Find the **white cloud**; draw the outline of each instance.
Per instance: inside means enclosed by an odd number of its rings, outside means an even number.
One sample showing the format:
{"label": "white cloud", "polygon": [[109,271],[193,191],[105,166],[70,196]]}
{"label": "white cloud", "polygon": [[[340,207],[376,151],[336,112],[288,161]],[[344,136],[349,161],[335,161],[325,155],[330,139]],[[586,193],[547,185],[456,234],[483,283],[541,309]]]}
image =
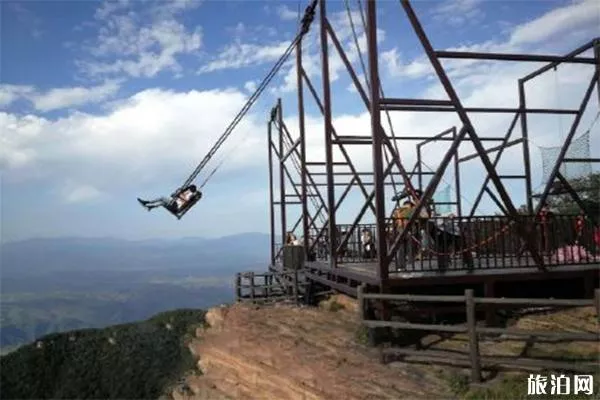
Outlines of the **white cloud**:
{"label": "white cloud", "polygon": [[142,11],[132,11],[132,3],[124,1],[119,3],[105,3],[97,10],[96,18],[100,24],[97,39],[85,46],[90,56],[76,61],[79,68],[90,76],[99,76],[124,74],[135,77],[152,77],[164,70],[170,70],[175,73],[181,72],[182,68],[178,60],[179,55],[196,53],[202,46],[202,29],[198,26],[190,30],[176,19],[179,13],[199,5],[198,1],[177,1],[166,3],[151,3]]}
{"label": "white cloud", "polygon": [[[596,0],[581,0],[550,11],[530,21],[515,26],[510,29],[506,39],[500,38],[483,42],[450,46],[446,50],[472,52],[498,52],[515,53],[530,52],[537,53],[570,51],[575,47],[574,43],[579,45],[597,35],[600,24],[600,7]],[[433,75],[434,71],[425,55],[412,59],[404,59],[402,52],[397,47],[382,53],[382,69],[392,77],[419,78]],[[443,65],[450,78],[466,78],[474,73],[474,69],[483,70],[489,69],[492,62],[473,60],[450,59],[443,61]],[[478,3],[465,0],[465,4],[475,5]],[[463,4],[462,0],[457,3],[457,7]]]}
{"label": "white cloud", "polygon": [[33,86],[25,85],[0,84],[0,107],[4,107],[9,105],[18,99],[34,91]]}
{"label": "white cloud", "polygon": [[439,23],[447,23],[453,27],[458,27],[470,24],[479,24],[485,17],[485,13],[480,8],[482,1],[480,0],[446,0],[433,9],[433,16],[435,21]]}
{"label": "white cloud", "polygon": [[278,7],[277,7],[276,11],[280,19],[286,21],[299,20],[299,17],[298,12],[293,10],[286,5],[282,5]]}
{"label": "white cloud", "polygon": [[269,62],[274,62],[281,57],[289,45],[290,41],[284,41],[267,45],[262,45],[247,43],[236,42],[229,45],[213,60],[209,62],[198,70],[199,73],[205,73],[227,69],[236,69],[244,67],[260,65]]}
{"label": "white cloud", "polygon": [[257,82],[255,81],[249,81],[244,84],[244,89],[249,92],[252,93],[257,89]]}
{"label": "white cloud", "polygon": [[44,92],[40,92],[31,86],[15,85],[0,85],[0,105],[7,106],[18,99],[24,99],[32,103],[35,109],[39,111],[44,112],[60,109],[80,106],[92,103],[99,103],[113,96],[118,92],[121,84],[117,81],[108,81],[103,84],[93,87],[72,87],[54,88]]}
{"label": "white cloud", "polygon": [[[157,89],[151,89],[139,93],[115,105],[112,111],[105,115],[94,115],[79,113],[55,119],[0,113],[0,129],[3,133],[0,160],[4,178],[11,181],[34,179],[69,179],[75,182],[85,182],[99,191],[109,193],[116,188],[130,187],[132,182],[149,182],[168,176],[181,178],[182,168],[191,170],[217,139],[245,101],[245,95],[234,90],[179,93]],[[232,137],[249,137],[244,144],[245,154],[233,153],[228,161],[229,168],[247,167],[260,162],[254,155],[263,153],[264,114],[257,117],[250,114],[237,128]]]}
{"label": "white cloud", "polygon": [[[0,158],[4,182],[58,182],[65,200],[86,200],[100,195],[117,197],[124,188],[138,190],[153,182],[179,182],[196,164],[212,145],[246,100],[246,95],[236,90],[226,90],[177,92],[150,88],[113,104],[105,115],[77,113],[64,117],[51,119],[33,115],[0,114],[1,147]],[[464,103],[470,106],[513,106],[517,104],[517,79],[535,68],[535,64],[503,64],[490,68],[458,67],[450,68],[455,85]],[[224,170],[230,172],[213,180],[231,179],[248,169],[265,163],[265,122],[267,110],[248,114],[217,158],[229,154]],[[406,135],[430,135],[460,123],[454,114],[408,113],[391,113],[396,133]],[[535,183],[539,177],[540,159],[535,145],[556,146],[561,140],[555,117],[529,118]],[[564,88],[560,101],[565,108],[579,102],[591,66],[561,67],[559,81]],[[367,113],[349,114],[349,107],[335,113],[334,126],[341,135],[370,134],[370,125]],[[534,107],[555,106],[555,100],[551,95],[555,83],[552,75],[541,77],[527,87],[528,104]],[[312,114],[306,119],[309,160],[324,160],[323,129],[322,118]],[[500,136],[505,133],[510,117],[506,115],[476,116],[472,118],[479,135]],[[317,33],[313,28],[305,46],[308,74],[320,76],[318,46]],[[463,181],[471,184],[463,188],[466,198],[476,186],[483,170],[477,160],[463,165]],[[368,171],[372,167],[370,146],[353,146],[349,151],[359,170]],[[437,166],[445,147],[441,145],[431,145],[424,156],[429,166]],[[296,103],[285,102],[286,123],[293,133],[297,133]],[[503,173],[519,173],[518,150],[514,150],[503,165]],[[514,45],[504,42],[470,44],[469,48],[485,50],[500,49],[508,51]],[[391,51],[381,58],[401,69],[412,60],[402,60],[400,51]],[[412,142],[400,149],[406,167],[411,167],[416,157]],[[426,98],[434,97],[439,89],[428,84],[419,88]],[[411,77],[427,76],[416,63],[408,70]],[[334,58],[332,49],[331,70],[341,75],[340,60]],[[352,37],[338,32],[346,48],[352,49]],[[292,62],[287,68],[290,85],[296,86]],[[592,139],[592,154],[598,154],[597,128]],[[346,93],[334,92],[334,108]],[[7,97],[16,90],[0,89],[0,99]],[[461,154],[465,154],[473,148],[465,142],[461,148]],[[215,211],[227,208],[217,201],[214,190]],[[582,123],[582,130],[589,125],[589,115]],[[358,54],[349,53],[356,64]],[[251,89],[252,83],[246,81],[245,90]],[[552,47],[540,40],[540,47]],[[383,81],[386,92],[392,86]],[[244,151],[230,151],[236,145]],[[107,45],[112,53],[118,48]],[[340,160],[340,154],[336,150],[335,159]],[[571,42],[571,49],[580,44]]]}
{"label": "white cloud", "polygon": [[572,35],[583,32],[587,34],[591,29],[597,36],[600,25],[600,3],[596,0],[576,0],[570,4],[550,11],[538,18],[529,22],[517,26],[513,31],[510,38],[510,43],[514,46],[533,44],[550,40],[558,37],[562,35]]}
{"label": "white cloud", "polygon": [[68,183],[63,189],[61,194],[65,202],[73,204],[76,203],[82,203],[87,202],[98,199],[103,197],[103,193],[96,188],[88,184],[76,185],[72,183]]}
{"label": "white cloud", "polygon": [[99,103],[116,94],[120,88],[119,83],[112,80],[101,85],[89,88],[83,87],[58,88],[52,89],[42,94],[36,94],[29,97],[36,109],[42,112],[93,103]]}

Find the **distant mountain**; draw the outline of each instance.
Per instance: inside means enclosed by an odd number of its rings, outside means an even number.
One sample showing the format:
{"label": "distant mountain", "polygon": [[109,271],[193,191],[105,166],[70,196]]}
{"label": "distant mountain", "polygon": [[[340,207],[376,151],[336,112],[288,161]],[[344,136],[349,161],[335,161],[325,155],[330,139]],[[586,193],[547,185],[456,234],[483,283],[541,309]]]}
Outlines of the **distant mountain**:
{"label": "distant mountain", "polygon": [[207,272],[220,273],[228,273],[251,266],[264,268],[268,263],[270,240],[269,235],[260,233],[248,233],[212,239],[203,238],[167,239],[158,239],[138,241],[132,241],[109,238],[64,238],[32,239],[16,242],[6,243],[0,246],[1,274],[36,275],[41,272],[67,271],[134,270],[163,270],[168,268],[185,269],[196,269],[201,268]]}
{"label": "distant mountain", "polygon": [[80,398],[158,398],[170,391],[185,373],[194,369],[194,359],[186,344],[194,335],[195,328],[204,324],[204,310],[188,309],[162,313],[142,322],[113,326],[103,329],[88,329],[44,336],[35,343],[24,346],[0,358],[0,381],[3,399]]}
{"label": "distant mountain", "polygon": [[258,233],[247,233],[214,239],[204,238],[165,239],[132,241],[109,238],[69,238],[33,239],[3,244],[0,248],[0,326],[0,351],[7,351],[49,333],[82,328],[100,328],[108,325],[137,321],[170,309],[195,307],[204,308],[233,300],[234,291],[232,287],[235,272],[250,270],[265,270],[268,264],[270,240],[269,235]]}

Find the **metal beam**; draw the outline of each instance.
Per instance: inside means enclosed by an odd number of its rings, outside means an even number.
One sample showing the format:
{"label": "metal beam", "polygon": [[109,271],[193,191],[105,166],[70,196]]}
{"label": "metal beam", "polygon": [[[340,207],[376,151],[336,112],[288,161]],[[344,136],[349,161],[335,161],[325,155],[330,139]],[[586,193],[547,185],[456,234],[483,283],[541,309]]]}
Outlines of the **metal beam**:
{"label": "metal beam", "polygon": [[499,178],[482,144],[479,140],[475,130],[459,98],[443,68],[440,62],[435,55],[434,50],[408,0],[401,0],[401,3],[415,31],[421,42],[430,61],[448,96],[453,103],[466,131],[472,137],[474,147],[479,154],[488,174],[491,178],[504,204],[509,212],[509,216],[514,222],[518,232],[525,242],[536,264],[543,268],[543,260],[537,251],[535,243],[520,219],[517,211],[503,184]]}
{"label": "metal beam", "polygon": [[[524,83],[540,75],[541,74],[550,70],[562,63],[562,61],[554,61],[547,65],[538,69],[527,75],[521,79]],[[598,39],[594,39],[564,56],[564,58],[571,59],[591,48]]]}
{"label": "metal beam", "polygon": [[[298,97],[299,139],[300,145],[301,180],[302,223],[303,241],[303,246],[305,254],[305,259],[308,259],[309,251],[309,220],[307,198],[308,193],[307,180],[306,151],[305,126],[304,103],[304,95],[303,82],[301,74],[302,60],[302,36],[296,44],[296,74]],[[311,222],[318,216],[324,204],[321,205]],[[320,194],[317,188],[315,189],[320,198]]]}
{"label": "metal beam", "polygon": [[596,163],[600,162],[600,158],[566,158],[562,161],[566,162],[579,163]]}
{"label": "metal beam", "polygon": [[[521,139],[516,139],[512,141],[495,146],[491,148],[486,149],[486,153],[490,153],[496,151],[500,151],[518,144],[524,142],[524,139],[520,138]],[[459,159],[459,162],[465,162],[474,159],[479,158],[479,154],[478,153],[474,153],[467,156],[465,156]]]}
{"label": "metal beam", "polygon": [[[370,101],[353,69],[352,65],[348,59],[332,27],[328,23],[328,31],[333,43],[337,50],[346,68],[350,75],[356,89],[363,101],[367,110],[371,110]],[[384,129],[380,124],[379,128],[382,132],[383,137],[383,141],[391,156],[393,162],[395,162],[403,179],[404,184],[411,193],[414,192],[414,188],[402,163],[399,155],[395,150],[391,142],[385,133]]]}
{"label": "metal beam", "polygon": [[463,126],[443,158],[438,169],[438,173],[434,175],[424,191],[423,196],[417,203],[413,211],[412,215],[408,220],[399,235],[394,239],[393,243],[390,247],[386,256],[388,265],[393,259],[401,244],[406,238],[412,227],[416,222],[422,209],[425,207],[426,202],[431,199],[441,179],[443,174],[451,160],[454,154],[457,150],[462,140],[467,135],[467,129]]}
{"label": "metal beam", "polygon": [[433,52],[437,58],[458,59],[470,59],[485,60],[508,61],[542,62],[572,63],[585,64],[594,64],[594,58],[582,57],[570,57],[550,55],[515,54],[513,53],[490,53],[470,52],[448,51],[438,51]]}
{"label": "metal beam", "polygon": [[[329,69],[328,42],[326,28],[327,21],[326,16],[326,1],[319,1],[320,9],[320,32],[321,54],[322,67],[323,101],[324,127],[327,180],[327,189],[329,248],[329,254],[334,255],[334,246],[336,234],[335,230],[336,224],[334,181],[333,171],[332,132],[331,87],[330,89]],[[333,268],[337,267],[337,261],[334,257],[330,257],[330,267]]]}
{"label": "metal beam", "polygon": [[378,63],[377,30],[377,12],[374,0],[367,3],[367,41],[369,60],[368,64],[369,68],[370,96],[370,108],[371,126],[373,142],[372,147],[373,166],[375,189],[375,204],[377,257],[378,261],[378,278],[383,280],[388,278],[386,229],[385,222],[385,201],[383,159],[383,137],[386,133],[381,129],[379,97],[380,99],[380,87]]}
{"label": "metal beam", "polygon": [[285,180],[283,172],[284,170],[287,171],[282,155],[284,150],[283,140],[282,121],[283,120],[282,113],[282,105],[281,98],[278,98],[277,102],[278,116],[277,114],[279,127],[278,131],[279,137],[279,160],[280,172],[279,176],[280,196],[280,201],[279,201],[281,217],[281,233],[282,241],[284,244],[287,232],[286,207],[285,198],[286,189],[285,184]]}
{"label": "metal beam", "polygon": [[293,153],[300,144],[300,140],[301,140],[300,138],[296,140],[284,155],[283,157],[283,161],[285,162],[289,156]]}
{"label": "metal beam", "polygon": [[[324,108],[310,80],[306,74],[304,70],[302,70],[302,74],[307,86],[319,108],[324,116]],[[340,165],[348,166],[352,172],[356,173],[356,170],[345,148],[342,144],[338,144],[339,149],[346,161],[347,162],[340,163]],[[357,184],[366,199],[368,197],[368,193],[359,176],[355,174]],[[332,124],[331,128],[331,132],[336,140],[339,137]],[[326,167],[330,165],[337,165],[334,161],[333,163],[326,164]],[[370,205],[374,213],[375,211],[374,206]]]}
{"label": "metal beam", "polygon": [[270,253],[271,265],[275,264],[275,226],[274,203],[274,192],[273,188],[274,184],[273,171],[273,159],[272,150],[273,146],[272,137],[272,121],[269,121],[268,126],[268,143],[269,187],[269,199],[270,207],[269,205],[270,221],[270,232],[271,236],[270,245],[271,249]]}
{"label": "metal beam", "polygon": [[379,103],[383,106],[399,105],[414,106],[451,106],[452,104],[449,100],[438,100],[416,99],[394,98],[381,98]]}
{"label": "metal beam", "polygon": [[[443,107],[433,106],[429,107],[421,106],[386,106],[381,108],[391,111],[429,112],[456,112],[455,108],[449,107]],[[512,114],[517,112],[521,112],[521,110],[517,108],[484,107],[464,107],[465,112],[478,113],[507,113]],[[577,114],[577,110],[567,109],[543,109],[531,108],[524,111],[530,114],[540,114],[573,115]]]}

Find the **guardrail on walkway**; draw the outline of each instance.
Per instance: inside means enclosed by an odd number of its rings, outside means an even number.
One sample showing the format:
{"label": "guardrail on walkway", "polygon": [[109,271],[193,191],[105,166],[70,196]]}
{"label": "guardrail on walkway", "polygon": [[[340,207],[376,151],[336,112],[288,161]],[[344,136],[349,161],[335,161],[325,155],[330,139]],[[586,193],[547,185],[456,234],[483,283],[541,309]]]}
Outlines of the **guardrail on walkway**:
{"label": "guardrail on walkway", "polygon": [[[437,352],[445,354],[429,354],[430,362],[439,361],[453,357],[459,362],[470,365],[471,371],[471,381],[477,383],[482,381],[481,370],[482,361],[491,363],[518,366],[527,366],[537,368],[578,369],[584,370],[597,369],[598,364],[591,365],[535,359],[501,359],[503,357],[481,356],[479,350],[479,334],[499,334],[520,337],[543,337],[571,341],[600,341],[599,335],[594,333],[563,332],[551,331],[533,331],[509,328],[481,327],[476,325],[475,309],[477,304],[493,304],[501,306],[555,306],[570,307],[595,306],[597,314],[600,321],[600,289],[596,289],[594,299],[587,300],[575,299],[545,299],[523,298],[476,298],[472,289],[466,289],[464,296],[408,295],[365,293],[362,284],[358,290],[358,303],[361,321],[367,328],[389,328],[457,333],[467,333],[469,342],[469,355],[467,359],[456,353]],[[367,319],[367,304],[369,300],[460,303],[464,302],[466,314],[466,326],[431,324],[424,324],[405,322],[374,320]],[[417,350],[398,348],[387,348],[382,350],[382,356],[389,354],[396,354],[412,356],[427,355],[425,350]]]}

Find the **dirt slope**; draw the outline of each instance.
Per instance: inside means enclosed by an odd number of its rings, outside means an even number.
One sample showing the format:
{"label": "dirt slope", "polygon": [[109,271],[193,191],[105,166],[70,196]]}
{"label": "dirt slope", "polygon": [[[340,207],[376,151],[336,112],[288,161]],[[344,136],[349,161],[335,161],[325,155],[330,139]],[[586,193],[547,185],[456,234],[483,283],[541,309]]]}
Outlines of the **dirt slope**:
{"label": "dirt slope", "polygon": [[[340,295],[331,298],[319,308],[308,308],[282,304],[261,307],[241,304],[209,310],[205,318],[211,328],[198,330],[190,349],[201,358],[197,365],[204,375],[188,377],[189,394],[173,393],[174,399],[344,399],[438,399],[463,398],[466,394],[465,380],[469,373],[468,369],[400,362],[381,365],[378,351],[360,344],[361,340],[355,301]],[[585,356],[595,359],[600,355],[600,343],[581,342],[561,343],[532,343],[491,337],[480,342],[480,353],[489,354],[574,357]],[[560,330],[600,332],[600,327],[593,307],[586,307],[540,314],[524,316],[509,324],[516,328],[538,330]],[[460,351],[468,353],[466,335],[455,335],[445,338],[432,334],[422,340],[422,344],[430,344],[431,349]],[[506,389],[494,380],[489,385],[497,387],[500,398],[505,398]],[[527,380],[519,375],[517,393],[508,393],[508,398],[523,391],[522,383]],[[484,392],[475,394],[475,399],[488,396]]]}
{"label": "dirt slope", "polygon": [[[179,398],[213,399],[220,398],[253,399],[359,399],[438,398],[445,397],[445,383],[434,376],[423,375],[419,367],[393,368],[379,364],[379,359],[372,351],[358,343],[355,336],[358,329],[355,311],[345,309],[331,310],[279,305],[261,308],[249,305],[236,304],[232,307],[208,311],[207,320],[213,326],[200,334],[193,347],[194,353],[202,355],[198,366],[204,371],[204,376],[191,378],[188,383],[196,394],[190,397],[178,395]],[[346,301],[348,308],[352,308],[352,302]],[[338,299],[337,304],[343,303],[344,299]]]}

